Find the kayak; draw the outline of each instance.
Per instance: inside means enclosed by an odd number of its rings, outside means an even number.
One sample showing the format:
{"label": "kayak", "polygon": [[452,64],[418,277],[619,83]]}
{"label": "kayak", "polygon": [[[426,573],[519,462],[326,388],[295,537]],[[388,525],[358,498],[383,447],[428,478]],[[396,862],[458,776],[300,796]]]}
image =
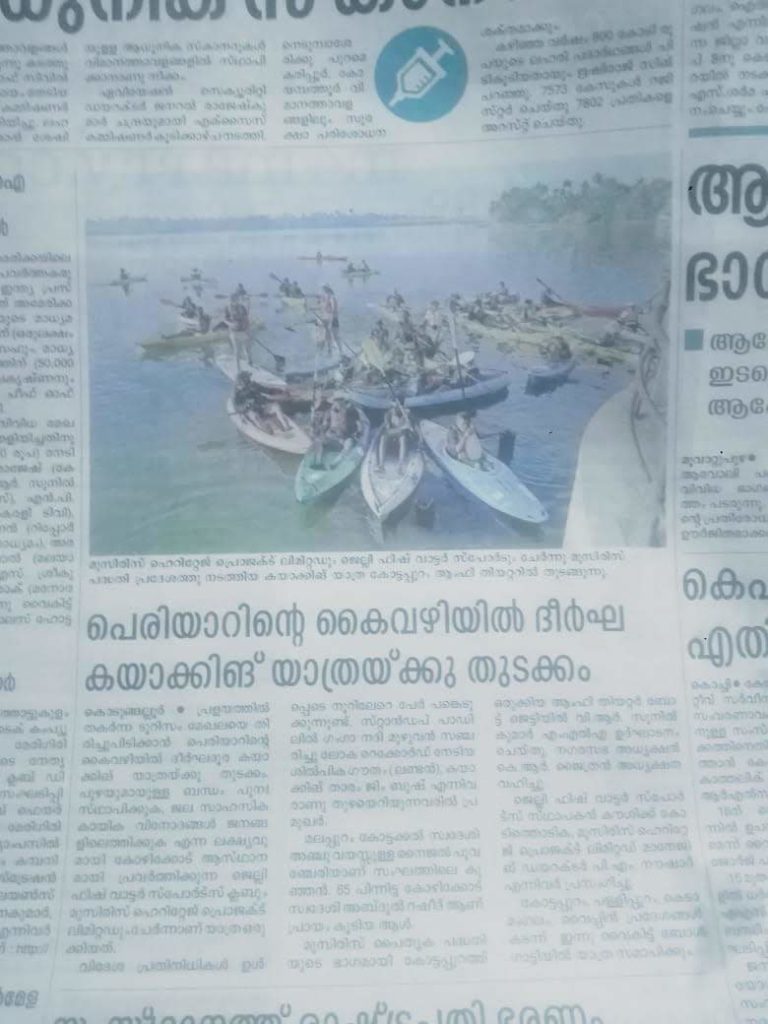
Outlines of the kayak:
{"label": "kayak", "polygon": [[342,487],[351,477],[363,460],[370,440],[370,424],[364,412],[358,408],[358,413],[363,419],[364,430],[361,439],[343,454],[330,448],[324,448],[319,465],[315,465],[315,459],[312,452],[307,453],[300,464],[295,481],[295,497],[301,504],[308,504],[314,502]]}
{"label": "kayak", "polygon": [[425,468],[424,459],[420,446],[411,439],[402,470],[398,467],[398,451],[394,444],[389,445],[381,469],[377,467],[379,440],[384,428],[380,427],[376,432],[363,461],[361,469],[361,490],[368,506],[379,521],[383,521],[407,500],[415,491],[422,477]]}
{"label": "kayak", "polygon": [[491,508],[521,522],[540,524],[548,520],[548,514],[539,501],[508,466],[486,452],[479,464],[468,464],[456,459],[447,452],[445,446],[449,431],[433,421],[425,420],[420,423],[422,437],[436,463],[465,491]]}
{"label": "kayak", "polygon": [[371,270],[357,269],[351,270],[345,269],[341,271],[343,275],[349,278],[355,277],[364,278],[381,274],[378,270]]}
{"label": "kayak", "polygon": [[211,278],[191,276],[181,277],[180,280],[183,283],[198,285],[211,284],[215,284],[216,280]]}
{"label": "kayak", "polygon": [[149,352],[173,351],[186,348],[195,348],[229,342],[229,330],[223,324],[216,324],[212,329],[204,333],[197,330],[187,329],[175,333],[152,338],[140,343],[142,349]]}
{"label": "kayak", "polygon": [[[310,382],[315,376],[321,378],[337,369],[340,364],[339,358],[327,360],[318,361],[316,366],[295,367],[290,364],[281,368],[281,375],[276,374],[260,366],[242,366],[259,382],[271,387],[285,387],[291,384]],[[230,352],[218,354],[215,361],[222,373],[234,382],[237,373],[235,357]]]}
{"label": "kayak", "polygon": [[347,389],[350,397],[354,402],[368,409],[377,410],[387,410],[393,403],[393,393],[405,407],[414,409],[431,408],[494,396],[502,393],[507,390],[509,382],[508,374],[501,372],[493,372],[466,379],[464,386],[453,382],[430,391],[418,393],[414,381],[404,386],[394,385],[392,390],[385,386],[366,387],[362,386],[353,386]]}
{"label": "kayak", "polygon": [[[200,318],[196,315],[187,315],[179,312],[178,317],[180,331],[186,331],[190,332],[201,333],[200,328]],[[229,325],[223,320],[215,326],[220,329],[229,329]]]}
{"label": "kayak", "polygon": [[140,283],[147,283],[147,276],[129,276],[128,278],[120,279],[115,279],[109,282],[108,281],[108,286],[117,287],[122,287]]}
{"label": "kayak", "polygon": [[[474,335],[496,345],[501,352],[518,351],[521,347],[539,349],[543,341],[552,335],[552,327],[539,327],[527,322],[523,328],[509,327],[492,327],[462,318],[468,335]],[[599,356],[611,362],[623,362],[631,358],[632,353],[616,348],[607,348],[594,339],[569,327],[560,326],[556,333],[562,336],[574,347],[578,346],[583,353],[595,357]]]}
{"label": "kayak", "polygon": [[286,309],[296,309],[305,310],[307,300],[305,296],[282,296],[278,296],[280,301]]}
{"label": "kayak", "polygon": [[302,261],[308,261],[320,263],[323,262],[348,262],[348,258],[330,255],[320,254],[320,256],[301,256],[297,258]]}
{"label": "kayak", "polygon": [[280,429],[276,422],[266,424],[265,419],[250,412],[239,413],[235,411],[233,400],[231,396],[227,402],[227,411],[239,431],[250,440],[265,447],[290,454],[303,455],[308,451],[311,444],[309,436],[289,417],[285,417],[291,427],[287,430]]}
{"label": "kayak", "polygon": [[566,381],[570,375],[575,365],[575,357],[552,364],[535,366],[529,370],[526,389],[530,391],[543,390],[553,387]]}
{"label": "kayak", "polygon": [[[244,368],[255,382],[267,387],[275,389],[286,389],[287,381],[283,378],[260,366],[249,366]],[[215,365],[230,381],[235,382],[238,374],[235,358],[230,354],[219,354],[215,359]]]}

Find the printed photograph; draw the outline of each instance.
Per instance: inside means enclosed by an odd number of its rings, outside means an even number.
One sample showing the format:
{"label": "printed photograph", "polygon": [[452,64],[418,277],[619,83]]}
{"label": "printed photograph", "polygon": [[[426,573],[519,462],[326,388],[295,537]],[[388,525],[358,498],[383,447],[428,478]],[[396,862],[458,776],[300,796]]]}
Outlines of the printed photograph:
{"label": "printed photograph", "polygon": [[79,184],[86,221],[90,418],[90,542],[92,555],[520,547],[657,546],[664,544],[668,362],[667,318],[670,236],[670,174],[667,156],[648,152],[591,160],[583,157],[520,162],[519,147],[496,144],[475,155],[438,146],[424,155],[404,149],[284,153],[252,167],[246,163],[85,175]]}

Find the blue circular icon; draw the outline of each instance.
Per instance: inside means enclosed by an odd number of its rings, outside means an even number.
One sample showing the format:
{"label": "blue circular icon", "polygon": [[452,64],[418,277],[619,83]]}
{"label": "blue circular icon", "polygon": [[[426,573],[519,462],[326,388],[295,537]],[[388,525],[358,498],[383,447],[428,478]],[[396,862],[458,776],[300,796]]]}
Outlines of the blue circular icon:
{"label": "blue circular icon", "polygon": [[436,120],[446,115],[457,105],[465,90],[468,77],[468,68],[465,53],[455,38],[443,31],[432,27],[418,27],[404,31],[391,39],[382,50],[377,61],[374,75],[376,88],[380,99],[393,114],[411,122],[424,122]]}

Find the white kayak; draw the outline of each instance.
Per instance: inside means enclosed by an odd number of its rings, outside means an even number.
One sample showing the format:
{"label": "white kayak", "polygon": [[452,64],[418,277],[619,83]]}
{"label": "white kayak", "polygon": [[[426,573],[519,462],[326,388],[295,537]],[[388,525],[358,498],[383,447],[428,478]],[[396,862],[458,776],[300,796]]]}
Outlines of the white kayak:
{"label": "white kayak", "polygon": [[[268,388],[278,390],[289,387],[285,379],[260,366],[250,366],[244,365],[240,368],[249,374],[254,382]],[[230,353],[226,354],[220,353],[215,357],[215,365],[231,382],[236,383],[238,372],[235,358]]]}
{"label": "white kayak", "polygon": [[548,520],[548,513],[538,500],[509,467],[486,452],[478,463],[469,464],[456,459],[446,451],[447,429],[431,420],[423,420],[420,425],[422,437],[436,463],[465,491],[493,509],[522,522],[540,524]]}
{"label": "white kayak", "polygon": [[287,296],[281,295],[277,297],[286,309],[305,310],[307,306],[307,296]]}
{"label": "white kayak", "polygon": [[389,444],[382,467],[378,468],[378,455],[379,441],[383,427],[378,429],[363,461],[361,469],[361,490],[368,506],[379,521],[383,521],[407,500],[414,492],[418,486],[425,468],[424,458],[419,445],[415,439],[411,439],[402,470],[398,466],[398,451],[394,444]]}
{"label": "white kayak", "polygon": [[285,418],[290,425],[288,430],[281,429],[274,418],[261,417],[249,412],[236,412],[233,400],[231,396],[227,402],[227,412],[238,430],[251,441],[274,450],[302,456],[309,450],[311,443],[309,436],[289,417]]}

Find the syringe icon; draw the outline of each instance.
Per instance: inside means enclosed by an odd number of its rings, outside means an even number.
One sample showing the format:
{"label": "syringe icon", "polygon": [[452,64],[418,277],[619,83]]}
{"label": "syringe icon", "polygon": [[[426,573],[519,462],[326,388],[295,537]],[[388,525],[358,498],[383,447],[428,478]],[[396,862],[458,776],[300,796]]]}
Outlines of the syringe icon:
{"label": "syringe icon", "polygon": [[443,39],[439,39],[437,49],[431,54],[419,45],[412,56],[396,74],[396,91],[388,105],[390,109],[405,99],[420,99],[430,92],[435,85],[448,74],[439,62],[443,56],[452,56],[456,53]]}

